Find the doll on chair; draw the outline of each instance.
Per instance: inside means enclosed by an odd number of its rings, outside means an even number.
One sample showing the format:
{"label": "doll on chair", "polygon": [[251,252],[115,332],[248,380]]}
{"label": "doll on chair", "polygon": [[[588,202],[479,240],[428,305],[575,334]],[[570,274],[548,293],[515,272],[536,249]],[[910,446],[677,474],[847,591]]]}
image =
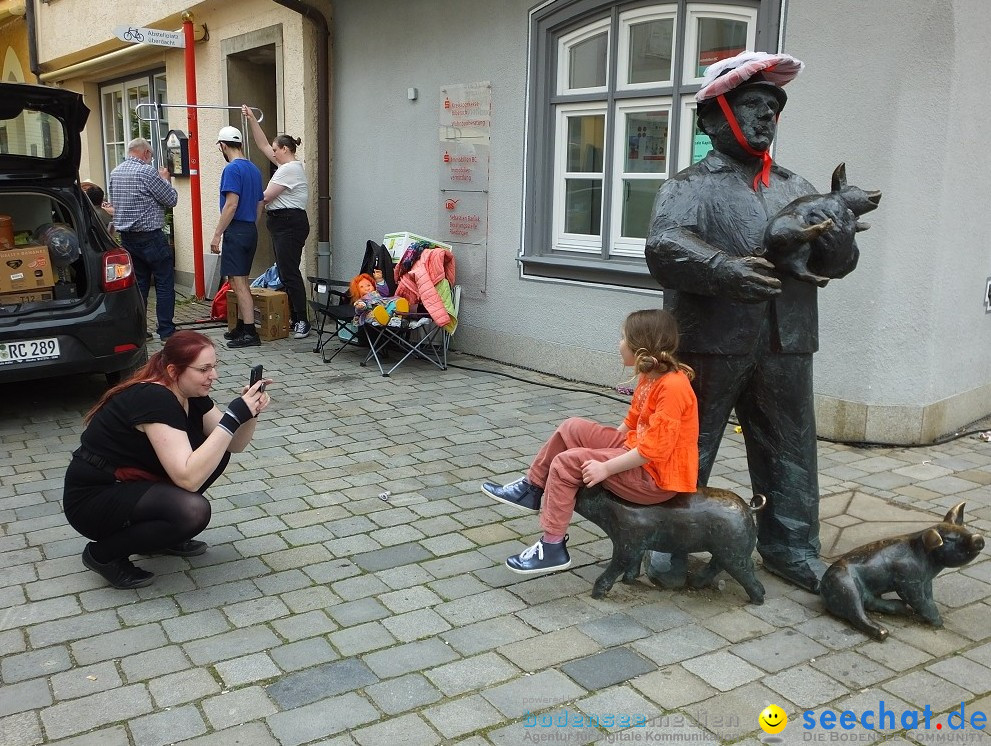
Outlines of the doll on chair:
{"label": "doll on chair", "polygon": [[354,323],[359,326],[371,320],[383,326],[387,325],[392,316],[396,313],[409,313],[409,303],[405,298],[388,296],[389,289],[383,277],[381,270],[375,269],[374,276],[363,273],[358,275],[351,280],[349,288],[351,298],[356,314]]}

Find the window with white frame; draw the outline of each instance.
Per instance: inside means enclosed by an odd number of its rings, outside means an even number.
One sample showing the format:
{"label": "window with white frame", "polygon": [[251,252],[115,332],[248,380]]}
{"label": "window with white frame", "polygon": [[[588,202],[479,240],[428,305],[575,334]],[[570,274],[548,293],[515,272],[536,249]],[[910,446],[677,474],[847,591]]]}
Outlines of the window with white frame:
{"label": "window with white frame", "polygon": [[707,137],[697,129],[694,98],[706,66],[747,49],[776,50],[780,0],[723,0],[719,2],[676,0],[665,2],[582,0],[550,0],[531,12],[530,66],[523,249],[520,257],[525,275],[629,286],[656,287],[644,265],[644,247],[654,197],[665,180],[704,157],[710,148]]}
{"label": "window with white frame", "polygon": [[165,72],[154,72],[131,77],[125,80],[102,84],[100,88],[100,97],[105,175],[108,184],[110,172],[126,157],[127,144],[134,138],[142,137],[150,141],[155,154],[156,164],[160,164],[159,149],[168,132],[168,108],[160,108],[159,132],[157,137],[153,125],[155,114],[151,107],[138,105],[152,103],[167,104],[167,88]]}

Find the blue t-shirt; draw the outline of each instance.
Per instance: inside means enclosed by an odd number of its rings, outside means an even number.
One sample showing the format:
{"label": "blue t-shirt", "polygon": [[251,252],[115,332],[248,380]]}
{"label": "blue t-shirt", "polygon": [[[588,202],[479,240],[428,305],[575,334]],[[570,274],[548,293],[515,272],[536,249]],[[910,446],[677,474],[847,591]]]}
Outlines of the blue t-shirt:
{"label": "blue t-shirt", "polygon": [[239,202],[233,220],[256,222],[258,203],[263,200],[262,176],[260,170],[249,160],[242,158],[237,158],[228,163],[223,170],[220,185],[220,196],[219,205],[222,212],[226,200],[225,193],[232,192],[238,194]]}

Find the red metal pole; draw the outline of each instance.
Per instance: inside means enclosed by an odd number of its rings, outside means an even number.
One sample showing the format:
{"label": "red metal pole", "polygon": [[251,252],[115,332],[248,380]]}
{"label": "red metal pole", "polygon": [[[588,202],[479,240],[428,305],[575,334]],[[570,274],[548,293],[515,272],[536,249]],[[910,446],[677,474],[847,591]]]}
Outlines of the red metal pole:
{"label": "red metal pole", "polygon": [[[201,201],[199,166],[198,121],[196,108],[187,108],[187,117],[189,134],[188,143],[190,178],[190,201],[192,225],[194,277],[196,298],[203,299],[205,295]],[[191,14],[185,13],[183,18],[185,78],[186,90],[186,103],[192,107],[197,104],[194,45],[195,41]]]}

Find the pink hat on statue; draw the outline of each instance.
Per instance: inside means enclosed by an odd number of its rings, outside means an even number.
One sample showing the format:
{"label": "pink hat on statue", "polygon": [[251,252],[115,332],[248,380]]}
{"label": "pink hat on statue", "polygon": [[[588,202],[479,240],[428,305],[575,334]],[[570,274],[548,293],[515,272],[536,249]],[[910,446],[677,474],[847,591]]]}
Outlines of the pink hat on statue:
{"label": "pink hat on statue", "polygon": [[733,91],[744,87],[758,86],[772,94],[778,101],[778,114],[784,107],[788,97],[782,87],[796,77],[804,67],[804,63],[789,55],[747,51],[730,58],[718,61],[705,69],[701,88],[696,95],[698,113],[701,118],[714,107],[718,105],[731,129],[736,142],[745,153],[760,159],[761,165],[753,180],[753,188],[756,192],[761,186],[770,187],[772,159],[769,150],[757,150],[749,144],[741,129],[727,97]]}
{"label": "pink hat on statue", "polygon": [[696,93],[696,102],[701,102],[716,98],[746,84],[764,83],[774,87],[780,92],[779,98],[787,98],[781,88],[796,77],[804,69],[804,63],[788,54],[774,54],[763,52],[744,51],[733,57],[721,60],[707,67],[704,72],[701,89]]}

